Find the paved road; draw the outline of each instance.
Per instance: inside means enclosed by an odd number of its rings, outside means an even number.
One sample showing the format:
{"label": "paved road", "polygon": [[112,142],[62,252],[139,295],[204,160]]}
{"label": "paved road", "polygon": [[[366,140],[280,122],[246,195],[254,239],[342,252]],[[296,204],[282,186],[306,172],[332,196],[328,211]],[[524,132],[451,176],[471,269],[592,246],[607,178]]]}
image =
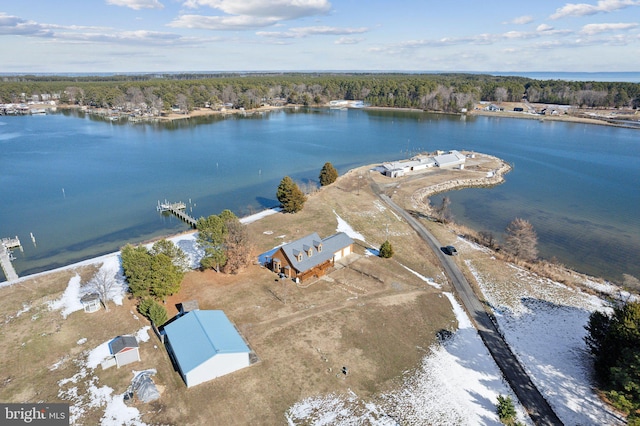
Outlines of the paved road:
{"label": "paved road", "polygon": [[379,194],[380,198],[405,219],[419,235],[433,250],[441,262],[447,275],[451,281],[458,296],[475,325],[481,338],[508,382],[534,423],[538,425],[562,425],[562,423],[533,383],[498,331],[496,326],[487,313],[484,306],[452,258],[444,254],[440,249],[441,245],[429,231],[406,211],[384,194]]}

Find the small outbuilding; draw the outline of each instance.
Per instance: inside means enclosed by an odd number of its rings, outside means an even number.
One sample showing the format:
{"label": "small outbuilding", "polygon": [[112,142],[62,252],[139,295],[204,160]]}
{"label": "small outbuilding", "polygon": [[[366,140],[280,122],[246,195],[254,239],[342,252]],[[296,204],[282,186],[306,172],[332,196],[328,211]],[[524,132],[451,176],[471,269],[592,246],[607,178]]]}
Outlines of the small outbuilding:
{"label": "small outbuilding", "polygon": [[109,348],[117,367],[120,367],[140,360],[138,340],[134,336],[128,335],[120,336],[109,342]]}
{"label": "small outbuilding", "polygon": [[82,305],[85,312],[90,313],[98,311],[101,307],[100,297],[98,293],[89,293],[81,297],[80,301]]}
{"label": "small outbuilding", "polygon": [[232,323],[221,310],[193,310],[181,316],[164,326],[165,342],[169,355],[188,388],[192,387],[249,366],[251,351]]}

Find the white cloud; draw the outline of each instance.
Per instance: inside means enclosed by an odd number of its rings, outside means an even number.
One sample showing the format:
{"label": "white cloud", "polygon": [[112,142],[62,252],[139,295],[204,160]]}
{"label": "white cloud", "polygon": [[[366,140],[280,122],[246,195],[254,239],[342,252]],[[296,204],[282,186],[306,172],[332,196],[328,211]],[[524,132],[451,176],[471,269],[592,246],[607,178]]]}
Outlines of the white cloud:
{"label": "white cloud", "polygon": [[157,0],[106,0],[107,4],[118,6],[127,7],[135,10],[148,9],[163,9],[164,5]]}
{"label": "white cloud", "polygon": [[182,15],[167,25],[171,27],[182,28],[216,30],[248,30],[256,28],[271,26],[278,22],[278,18],[268,17],[256,17],[244,15],[240,16],[214,16],[192,15]]}
{"label": "white cloud", "polygon": [[3,13],[0,12],[0,35],[21,35],[43,37],[51,37],[53,33],[47,26],[39,24],[33,21],[28,21],[21,18]]}
{"label": "white cloud", "polygon": [[546,24],[540,24],[536,29],[537,32],[544,32],[551,31],[554,29],[553,27]]}
{"label": "white cloud", "polygon": [[364,27],[358,28],[346,28],[323,26],[313,26],[309,27],[304,27],[292,28],[287,31],[277,32],[257,32],[256,34],[263,37],[272,38],[278,38],[282,39],[289,38],[302,38],[314,35],[347,35],[363,33],[369,31],[369,29]]}
{"label": "white cloud", "polygon": [[584,3],[575,4],[573,3],[569,3],[562,7],[557,9],[555,13],[550,16],[551,19],[558,19],[570,16],[582,16],[591,15],[599,13],[607,13],[628,7],[640,5],[640,0],[601,0],[595,5]]}
{"label": "white cloud", "polygon": [[363,41],[365,39],[361,38],[343,37],[340,37],[339,39],[334,42],[334,44],[340,45],[344,45],[357,44]]}
{"label": "white cloud", "polygon": [[530,23],[534,21],[533,17],[529,15],[525,15],[527,16],[523,16],[517,17],[509,21],[502,22],[504,23],[502,24],[509,24],[524,25]]}
{"label": "white cloud", "polygon": [[230,15],[234,15],[275,18],[279,20],[287,20],[310,16],[322,15],[328,13],[331,8],[331,4],[326,0],[188,0],[184,2],[184,7],[195,8],[202,6],[206,6],[223,12]]}
{"label": "white cloud", "polygon": [[602,23],[600,24],[588,24],[584,26],[580,32],[582,34],[589,35],[593,35],[598,34],[604,32],[608,32],[631,29],[638,27],[638,23]]}

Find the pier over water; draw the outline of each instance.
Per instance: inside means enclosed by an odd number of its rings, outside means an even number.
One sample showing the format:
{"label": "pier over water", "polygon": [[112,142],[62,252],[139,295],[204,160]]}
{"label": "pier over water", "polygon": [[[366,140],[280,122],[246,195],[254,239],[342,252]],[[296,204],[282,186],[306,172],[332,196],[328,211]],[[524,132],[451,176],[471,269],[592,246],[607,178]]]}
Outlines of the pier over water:
{"label": "pier over water", "polygon": [[160,212],[169,212],[173,214],[188,224],[195,229],[197,224],[197,220],[188,215],[184,210],[187,208],[184,202],[171,203],[165,200],[162,204],[158,200],[157,210]]}
{"label": "pier over water", "polygon": [[8,282],[16,280],[19,278],[11,262],[14,258],[11,250],[17,248],[21,248],[21,243],[17,236],[14,238],[4,238],[0,239],[0,265],[6,277]]}

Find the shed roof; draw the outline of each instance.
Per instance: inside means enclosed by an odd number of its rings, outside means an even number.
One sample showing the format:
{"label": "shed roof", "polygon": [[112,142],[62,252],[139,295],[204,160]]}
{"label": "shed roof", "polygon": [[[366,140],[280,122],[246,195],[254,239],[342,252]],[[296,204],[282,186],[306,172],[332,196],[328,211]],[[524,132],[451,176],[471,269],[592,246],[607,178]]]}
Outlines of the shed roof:
{"label": "shed roof", "polygon": [[177,361],[185,374],[220,353],[247,353],[251,351],[222,310],[195,310],[185,314],[163,328],[168,338]]}
{"label": "shed roof", "polygon": [[95,292],[93,293],[89,293],[82,296],[80,300],[82,304],[83,303],[88,303],[94,301],[98,301],[100,298],[99,294]]}
{"label": "shed roof", "polygon": [[137,339],[133,336],[127,335],[119,336],[111,341],[109,343],[109,347],[111,354],[115,355],[128,348],[138,348],[139,346]]}
{"label": "shed roof", "polygon": [[[292,265],[298,272],[306,271],[324,262],[333,258],[335,252],[353,244],[353,240],[344,232],[340,232],[321,240],[317,233],[313,233],[283,246],[282,249]],[[312,254],[310,257],[305,249],[312,248]],[[318,252],[319,243],[322,243],[322,250]],[[303,256],[301,261],[296,260],[300,254]]]}

